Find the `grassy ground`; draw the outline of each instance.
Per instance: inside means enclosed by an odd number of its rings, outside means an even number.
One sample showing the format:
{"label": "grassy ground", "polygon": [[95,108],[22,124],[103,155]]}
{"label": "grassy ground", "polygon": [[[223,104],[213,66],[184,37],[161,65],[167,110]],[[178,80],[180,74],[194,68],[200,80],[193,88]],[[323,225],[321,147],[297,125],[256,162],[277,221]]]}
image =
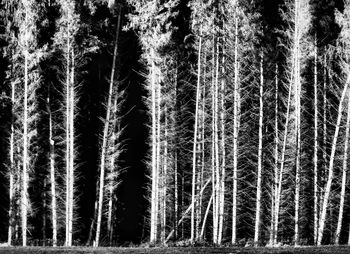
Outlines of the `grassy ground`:
{"label": "grassy ground", "polygon": [[70,254],[80,254],[84,253],[93,254],[141,254],[141,253],[158,254],[162,253],[169,254],[175,253],[182,254],[198,254],[200,253],[217,254],[221,253],[226,254],[274,254],[316,254],[350,254],[350,247],[346,246],[327,246],[323,247],[301,247],[295,248],[291,247],[275,248],[235,248],[213,247],[182,247],[160,248],[99,248],[77,247],[68,248],[62,247],[53,248],[51,247],[0,247],[0,253],[13,254],[20,254],[24,253],[33,254],[59,254],[63,253]]}

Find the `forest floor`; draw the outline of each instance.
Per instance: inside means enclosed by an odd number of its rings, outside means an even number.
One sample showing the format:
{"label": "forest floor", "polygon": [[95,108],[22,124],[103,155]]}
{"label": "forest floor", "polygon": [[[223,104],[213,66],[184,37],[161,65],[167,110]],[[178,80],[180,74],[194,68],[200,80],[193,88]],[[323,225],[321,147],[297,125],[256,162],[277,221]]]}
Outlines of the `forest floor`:
{"label": "forest floor", "polygon": [[24,253],[35,254],[78,254],[86,253],[91,254],[139,254],[143,253],[152,254],[156,253],[157,254],[163,253],[168,254],[172,253],[195,254],[204,253],[213,254],[217,254],[221,253],[226,254],[275,254],[320,254],[346,254],[350,253],[350,247],[346,246],[324,246],[320,247],[296,247],[298,248],[291,247],[271,248],[261,247],[257,248],[249,247],[242,248],[234,247],[172,247],[164,248],[166,247],[142,248],[116,248],[108,247],[110,248],[72,247],[73,248],[59,247],[54,248],[52,247],[0,247],[0,254],[4,253],[9,254],[20,254]]}

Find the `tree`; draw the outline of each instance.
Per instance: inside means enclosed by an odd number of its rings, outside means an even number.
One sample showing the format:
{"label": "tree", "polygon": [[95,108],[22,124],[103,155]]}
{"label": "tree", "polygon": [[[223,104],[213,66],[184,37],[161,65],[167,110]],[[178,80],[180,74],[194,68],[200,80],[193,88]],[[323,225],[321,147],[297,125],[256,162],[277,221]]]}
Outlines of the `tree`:
{"label": "tree", "polygon": [[161,125],[160,127],[161,119],[161,83],[164,77],[161,75],[160,66],[162,60],[160,50],[168,44],[172,32],[171,28],[171,19],[176,14],[171,11],[178,4],[178,0],[169,0],[161,5],[156,1],[129,1],[131,5],[135,8],[135,14],[130,16],[130,22],[129,26],[132,27],[139,32],[141,43],[144,49],[144,57],[147,61],[149,72],[148,81],[151,98],[150,106],[152,119],[151,128],[151,155],[151,180],[152,184],[151,191],[151,203],[150,238],[150,242],[154,242],[158,241],[159,210],[160,200],[160,182],[162,177],[161,172]]}
{"label": "tree", "polygon": [[[114,83],[115,77],[118,49],[118,45],[119,35],[121,24],[121,8],[122,7],[118,6],[118,19],[116,29],[115,45],[114,47],[112,68],[111,72],[109,92],[108,93],[108,100],[106,110],[107,110],[106,117],[104,120],[104,125],[101,150],[100,169],[99,188],[98,207],[97,224],[96,235],[95,239],[94,246],[99,246],[99,242],[101,225],[102,213],[102,209],[104,197],[104,191],[105,185],[104,187],[105,175],[105,167],[107,147],[107,141],[110,130],[114,134],[114,129],[109,130],[110,126],[110,122],[112,107],[112,100],[113,94],[116,94],[115,103],[117,103],[118,97],[118,87],[113,87]],[[111,167],[114,168],[114,164],[112,161]],[[111,216],[111,208],[109,214],[109,218]],[[111,222],[111,217],[109,219],[109,226]],[[112,147],[116,144],[111,143]],[[116,104],[113,108],[117,108]]]}
{"label": "tree", "polygon": [[75,5],[74,1],[67,0],[59,1],[61,10],[61,17],[58,23],[59,30],[55,36],[55,42],[58,48],[62,51],[63,57],[65,60],[65,101],[65,117],[66,139],[65,137],[66,152],[65,157],[66,169],[65,178],[66,184],[65,217],[66,215],[65,224],[65,246],[72,246],[73,230],[74,194],[74,184],[75,154],[76,152],[74,142],[75,138],[74,133],[74,127],[75,107],[77,99],[76,96],[76,73],[75,75],[76,67],[76,50],[75,37],[78,30],[79,29],[78,16],[75,11]]}

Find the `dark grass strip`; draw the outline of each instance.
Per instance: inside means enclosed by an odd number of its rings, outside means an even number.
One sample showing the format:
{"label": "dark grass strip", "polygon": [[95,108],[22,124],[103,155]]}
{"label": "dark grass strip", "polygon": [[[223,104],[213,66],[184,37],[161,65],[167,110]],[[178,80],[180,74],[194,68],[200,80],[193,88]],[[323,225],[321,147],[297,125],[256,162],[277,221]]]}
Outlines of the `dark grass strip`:
{"label": "dark grass strip", "polygon": [[62,247],[3,247],[0,248],[0,254],[4,253],[9,254],[81,254],[85,253],[90,254],[159,254],[163,253],[166,254],[199,254],[203,253],[214,254],[284,254],[350,254],[350,247],[346,246],[324,246],[320,247],[300,247],[266,248],[262,247],[256,248],[250,247],[246,248],[230,247],[173,247],[135,248],[104,248],[74,247],[70,248]]}

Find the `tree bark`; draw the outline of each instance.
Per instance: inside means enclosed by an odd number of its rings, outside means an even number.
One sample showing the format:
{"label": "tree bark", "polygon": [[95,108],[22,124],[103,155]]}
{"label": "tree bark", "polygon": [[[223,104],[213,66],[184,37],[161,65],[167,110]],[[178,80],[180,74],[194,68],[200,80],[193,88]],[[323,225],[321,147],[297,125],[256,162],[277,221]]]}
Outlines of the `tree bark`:
{"label": "tree bark", "polygon": [[[22,239],[22,245],[25,246],[27,245],[27,224],[28,208],[29,204],[28,199],[28,183],[29,179],[28,172],[28,159],[29,161],[28,154],[28,87],[29,83],[28,70],[28,60],[29,56],[28,47],[28,42],[27,38],[29,37],[28,30],[25,30],[25,38],[24,59],[24,102],[23,131],[23,161],[22,171],[21,206],[21,217]],[[28,13],[28,6],[25,6],[25,24],[28,24],[29,20]]]}
{"label": "tree bark", "polygon": [[262,169],[263,137],[263,98],[264,79],[263,70],[263,56],[261,56],[260,65],[260,84],[259,91],[260,89],[259,104],[259,134],[258,155],[258,163],[257,182],[256,213],[255,220],[254,243],[257,247],[259,242],[259,237],[261,209],[261,198],[262,192],[261,188],[262,178]]}
{"label": "tree bark", "polygon": [[48,105],[49,121],[49,137],[50,151],[49,155],[50,165],[50,173],[51,195],[51,206],[52,234],[52,243],[54,247],[57,246],[57,212],[56,189],[55,168],[55,156],[54,145],[53,132],[52,115],[50,103],[50,92],[48,95],[47,101]]}
{"label": "tree bark", "polygon": [[200,84],[201,74],[201,64],[202,42],[202,38],[200,34],[199,39],[198,53],[197,70],[197,79],[196,98],[195,119],[194,134],[192,164],[192,195],[191,222],[191,236],[190,241],[193,243],[196,237],[195,234],[195,219],[196,213],[195,215],[196,186],[196,171],[197,163],[196,165],[197,159],[197,148],[198,124],[199,108],[200,92],[200,88],[201,82]]}
{"label": "tree bark", "polygon": [[236,245],[237,238],[236,234],[237,220],[237,198],[238,164],[238,135],[239,121],[238,110],[239,98],[238,77],[239,73],[238,68],[238,25],[237,8],[235,13],[235,42],[234,55],[235,53],[234,60],[234,91],[233,120],[233,175],[232,206],[232,234],[231,243]]}
{"label": "tree bark", "polygon": [[313,209],[314,217],[314,228],[313,234],[314,232],[314,243],[318,242],[317,241],[318,223],[318,88],[318,83],[317,74],[318,76],[317,59],[318,55],[317,50],[317,39],[315,36],[315,41],[314,62],[314,211]]}
{"label": "tree bark", "polygon": [[347,170],[348,164],[347,166],[348,158],[348,154],[349,138],[350,118],[350,101],[348,101],[347,117],[346,126],[345,140],[344,149],[344,153],[342,173],[341,193],[340,198],[340,203],[339,208],[338,219],[335,237],[335,244],[339,246],[340,235],[342,227],[344,209],[345,197],[346,186],[347,176]]}

